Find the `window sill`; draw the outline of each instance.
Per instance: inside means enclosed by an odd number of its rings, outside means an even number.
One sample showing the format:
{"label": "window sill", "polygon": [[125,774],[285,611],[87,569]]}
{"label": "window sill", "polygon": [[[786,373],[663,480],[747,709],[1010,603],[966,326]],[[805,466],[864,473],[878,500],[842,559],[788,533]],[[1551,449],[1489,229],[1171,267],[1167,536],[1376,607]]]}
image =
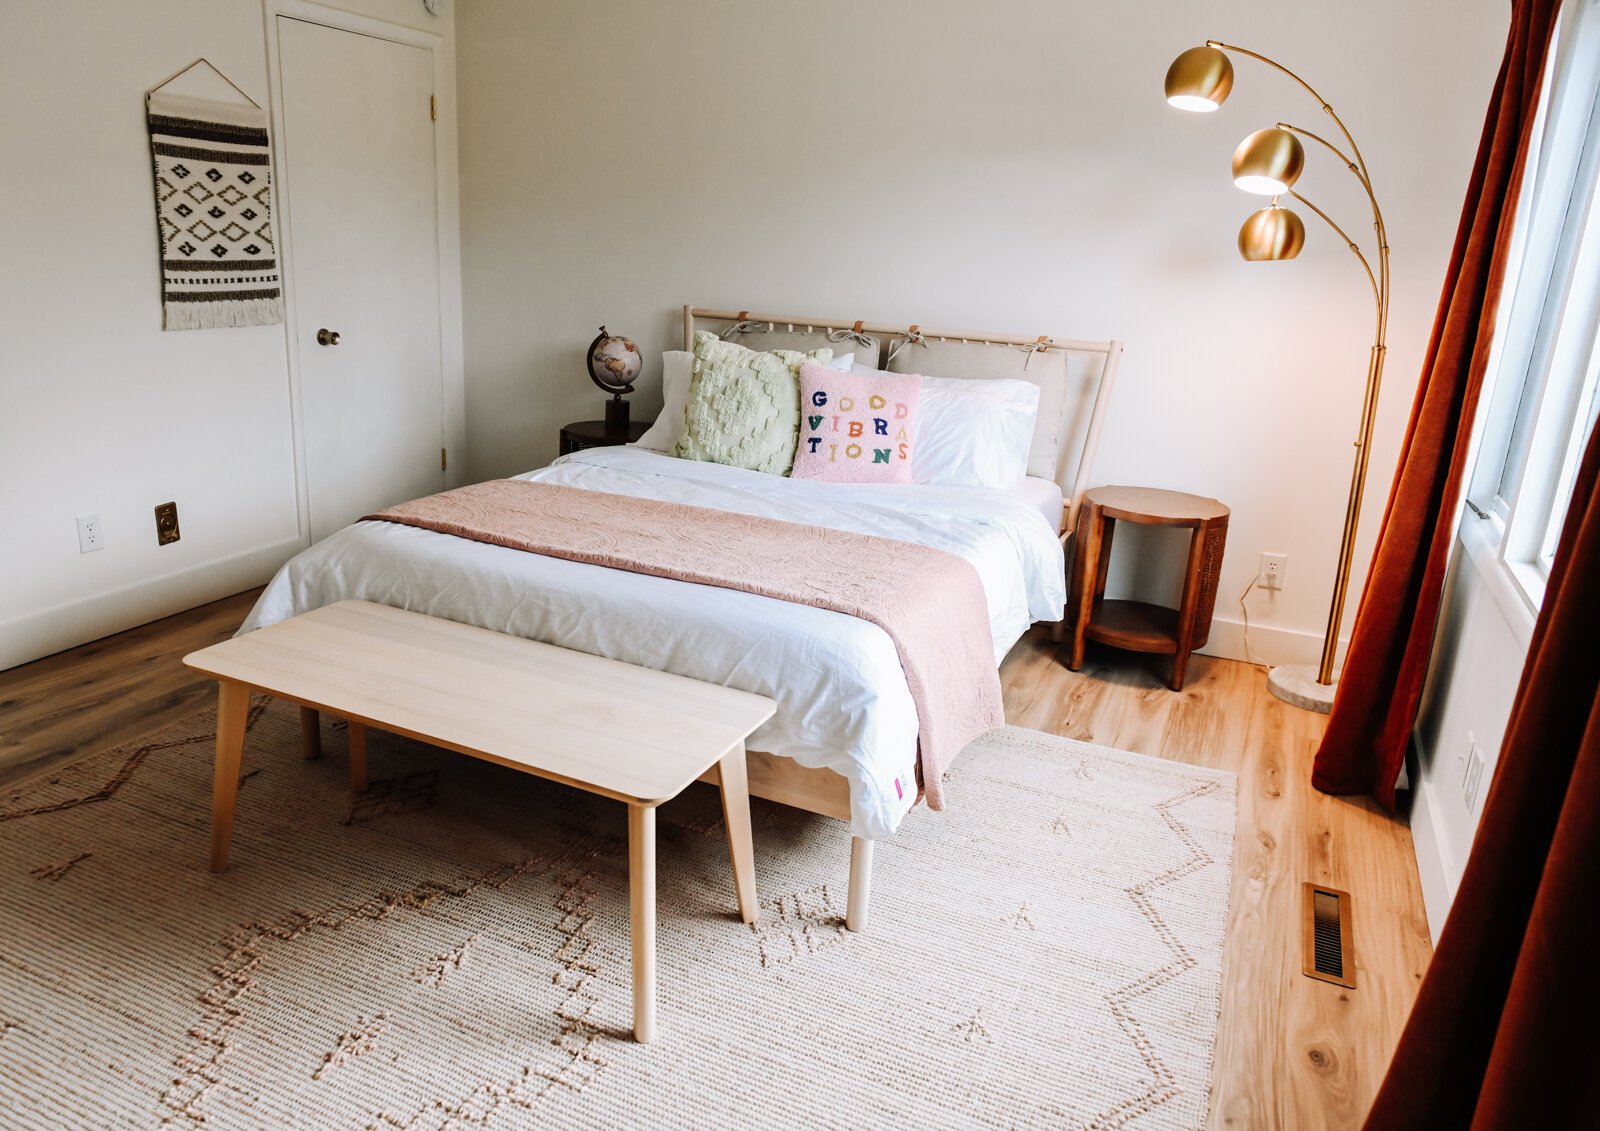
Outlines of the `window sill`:
{"label": "window sill", "polygon": [[1538,611],[1542,604],[1547,584],[1547,574],[1535,564],[1530,562],[1505,562],[1504,567],[1513,582],[1519,590],[1532,617],[1536,619]]}

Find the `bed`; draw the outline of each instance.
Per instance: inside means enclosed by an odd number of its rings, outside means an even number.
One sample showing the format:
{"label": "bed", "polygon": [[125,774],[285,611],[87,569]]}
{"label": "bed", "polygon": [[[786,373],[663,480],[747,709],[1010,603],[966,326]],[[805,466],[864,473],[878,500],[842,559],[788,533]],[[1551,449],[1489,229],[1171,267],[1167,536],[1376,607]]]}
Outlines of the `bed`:
{"label": "bed", "polygon": [[[388,522],[359,521],[288,561],[269,584],[240,630],[246,632],[340,600],[365,599],[772,696],[778,711],[750,740],[750,793],[848,822],[852,845],[847,926],[866,927],[873,840],[889,837],[917,800],[917,716],[894,644],[882,627],[840,613],[745,592],[584,564]],[[1029,475],[1013,490],[960,486],[825,483],[682,459],[636,445],[587,449],[518,479],[686,504],[915,542],[959,555],[973,566],[983,584],[996,665],[1032,623],[1060,621],[1065,600],[1064,556],[1112,384],[1120,343],[987,336],[684,308],[685,343],[708,321],[757,350],[824,342],[885,366],[925,365],[931,354],[887,359],[927,340],[1008,352],[992,357],[1008,372],[1060,375],[1069,354],[1082,365],[1060,407],[1052,405],[1060,458],[1047,465],[1057,476]],[[975,354],[957,349],[957,365],[973,368]]]}

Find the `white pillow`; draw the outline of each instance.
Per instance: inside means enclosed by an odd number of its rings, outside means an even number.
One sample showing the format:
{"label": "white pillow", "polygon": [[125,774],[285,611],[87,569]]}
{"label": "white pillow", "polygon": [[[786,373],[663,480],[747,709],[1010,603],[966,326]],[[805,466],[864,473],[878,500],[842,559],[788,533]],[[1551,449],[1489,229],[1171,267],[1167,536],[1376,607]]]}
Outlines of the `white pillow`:
{"label": "white pillow", "polygon": [[[663,351],[663,409],[653,424],[634,445],[662,453],[671,453],[682,431],[687,406],[694,354],[689,351]],[[851,372],[855,353],[845,353],[831,360],[825,368],[841,372]]]}
{"label": "white pillow", "polygon": [[[1026,476],[1040,397],[1039,386],[1021,379],[970,380],[924,377],[917,413],[917,423],[911,470],[913,481],[924,484],[1014,489]],[[851,373],[870,375],[881,371],[852,365]]]}
{"label": "white pillow", "polygon": [[923,375],[966,380],[1024,380],[1040,387],[1039,405],[1030,450],[1027,474],[1052,481],[1056,478],[1059,446],[1068,396],[1068,357],[1062,350],[1027,353],[1011,347],[938,339],[899,350],[884,366],[890,372],[915,372]]}
{"label": "white pillow", "polygon": [[664,403],[662,410],[652,425],[635,444],[640,447],[664,453],[671,452],[682,430],[686,410],[693,355],[691,351],[663,351],[663,372],[662,383]]}

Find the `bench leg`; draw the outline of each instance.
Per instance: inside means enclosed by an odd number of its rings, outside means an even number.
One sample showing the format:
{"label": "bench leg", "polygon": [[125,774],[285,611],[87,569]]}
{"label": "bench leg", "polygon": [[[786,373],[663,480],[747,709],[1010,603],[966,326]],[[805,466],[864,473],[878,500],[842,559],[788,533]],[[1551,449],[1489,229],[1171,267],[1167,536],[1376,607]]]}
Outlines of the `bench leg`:
{"label": "bench leg", "polygon": [[846,928],[853,932],[861,932],[867,929],[870,906],[870,890],[874,841],[859,837],[852,837],[846,916]]}
{"label": "bench leg", "polygon": [[653,1040],[655,1025],[655,807],[630,804],[628,821],[629,833],[629,868],[632,951],[634,1037],[640,1044]]}
{"label": "bench leg", "polygon": [[320,726],[320,713],[316,708],[301,706],[299,710],[301,733],[301,744],[303,757],[308,760],[314,760],[320,758],[322,754]]}
{"label": "bench leg", "polygon": [[250,699],[250,686],[230,680],[220,680],[219,684],[213,798],[210,868],[212,872],[222,872],[227,866]]}
{"label": "bench leg", "polygon": [[367,727],[351,720],[348,724],[348,748],[352,791],[359,793],[365,791],[368,786],[367,757]]}
{"label": "bench leg", "polygon": [[742,922],[755,925],[760,917],[753,862],[753,846],[749,800],[747,763],[745,747],[741,742],[719,761],[719,775],[723,809],[738,905]]}

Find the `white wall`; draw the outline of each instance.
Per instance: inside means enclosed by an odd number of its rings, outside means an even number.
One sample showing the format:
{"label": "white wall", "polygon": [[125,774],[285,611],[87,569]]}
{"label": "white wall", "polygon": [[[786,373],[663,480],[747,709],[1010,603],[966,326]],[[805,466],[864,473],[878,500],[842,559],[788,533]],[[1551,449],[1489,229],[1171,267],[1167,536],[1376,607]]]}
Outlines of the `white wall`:
{"label": "white wall", "polygon": [[[1291,557],[1284,591],[1252,598],[1255,650],[1273,659],[1314,658],[1326,616],[1371,333],[1371,292],[1346,247],[1308,214],[1309,245],[1296,263],[1244,264],[1233,247],[1238,224],[1261,200],[1236,191],[1227,173],[1232,146],[1249,131],[1282,119],[1322,133],[1330,127],[1316,105],[1284,78],[1241,58],[1233,99],[1216,115],[1185,115],[1164,105],[1161,78],[1177,52],[1213,36],[1281,58],[1323,89],[1361,141],[1392,231],[1394,283],[1390,355],[1357,562],[1365,569],[1421,361],[1507,23],[1504,5],[1360,0],[1338,5],[1173,0],[1127,4],[1035,0],[770,3],[466,0],[458,7],[469,442],[474,479],[519,472],[551,459],[562,422],[598,416],[601,397],[585,378],[581,351],[602,321],[652,353],[676,345],[681,303],[1127,340],[1128,348],[1095,479],[1172,487],[1217,496],[1234,508],[1214,647],[1238,654],[1237,600],[1265,550]],[[1369,233],[1359,187],[1325,152],[1314,152],[1301,188],[1358,234]],[[633,412],[648,419],[659,409],[659,365],[649,368]]]}
{"label": "white wall", "polygon": [[[1411,830],[1432,938],[1438,938],[1466,864],[1493,776],[1536,617],[1498,558],[1500,532],[1466,512],[1455,544],[1424,695],[1413,734],[1419,762],[1411,818]],[[1465,788],[1469,754],[1474,744],[1485,763],[1471,805]]]}
{"label": "white wall", "polygon": [[[159,257],[144,92],[203,54],[262,105],[268,105],[265,21],[262,0],[0,0],[0,194],[0,596],[0,668],[257,584],[305,541],[297,510],[290,379],[283,326],[165,333],[161,328]],[[453,18],[429,18],[415,0],[343,0],[337,7],[439,33],[453,59]],[[157,547],[152,507],[173,499],[179,505],[182,541]],[[74,516],[96,511],[102,518],[105,549],[80,556]],[[194,72],[190,81],[189,93],[210,93],[216,82]],[[446,93],[442,128],[453,131],[453,100]]]}

